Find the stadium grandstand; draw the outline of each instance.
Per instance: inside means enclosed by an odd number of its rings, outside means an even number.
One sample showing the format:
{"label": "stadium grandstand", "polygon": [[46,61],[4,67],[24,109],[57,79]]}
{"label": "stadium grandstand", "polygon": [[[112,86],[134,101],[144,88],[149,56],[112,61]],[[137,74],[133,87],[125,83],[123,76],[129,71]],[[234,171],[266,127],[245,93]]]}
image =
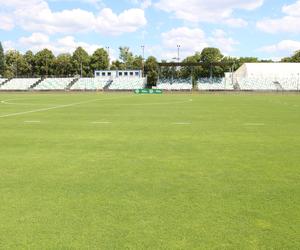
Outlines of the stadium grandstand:
{"label": "stadium grandstand", "polygon": [[234,86],[232,80],[233,79],[229,77],[226,77],[222,78],[199,78],[199,80],[197,82],[198,90],[206,91],[207,90],[234,90]]}
{"label": "stadium grandstand", "polygon": [[300,63],[244,63],[233,75],[233,83],[241,90],[265,90],[274,91],[278,90],[293,91],[299,91],[300,71]]}
{"label": "stadium grandstand", "polygon": [[[167,91],[189,91],[193,90],[200,91],[299,91],[300,85],[300,63],[245,63],[233,73],[229,72],[223,77],[200,77],[196,79],[191,76],[184,78],[177,77],[172,73],[167,77],[160,77],[157,81],[155,88]],[[66,90],[83,91],[109,90],[116,91],[127,91],[147,88],[147,78],[142,76],[142,71],[138,70],[107,70],[105,71],[95,71],[95,76],[88,78],[75,77],[59,78],[11,78],[13,79],[0,78],[0,90],[5,91],[25,91],[29,90],[44,91],[58,90],[62,91]]]}
{"label": "stadium grandstand", "polygon": [[170,81],[167,79],[160,79],[158,82],[157,87],[158,89],[167,90],[192,90],[193,86],[192,84],[192,80],[191,78],[189,79],[173,79]]}

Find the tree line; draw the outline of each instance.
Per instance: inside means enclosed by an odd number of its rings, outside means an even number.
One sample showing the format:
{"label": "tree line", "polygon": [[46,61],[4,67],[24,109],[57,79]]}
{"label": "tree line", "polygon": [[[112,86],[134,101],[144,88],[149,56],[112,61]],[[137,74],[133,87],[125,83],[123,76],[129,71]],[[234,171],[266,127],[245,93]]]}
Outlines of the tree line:
{"label": "tree line", "polygon": [[[164,78],[187,78],[192,77],[195,79],[202,77],[223,77],[225,72],[230,72],[239,68],[242,64],[252,62],[273,62],[270,60],[260,60],[255,57],[241,57],[239,58],[224,56],[218,48],[204,48],[201,52],[197,52],[193,55],[186,58],[180,61],[186,63],[197,63],[201,62],[203,66],[191,67],[161,67],[159,70],[158,61],[155,57],[151,56],[144,61],[143,57],[132,53],[128,47],[119,47],[119,57],[117,60],[110,62],[108,51],[102,48],[97,49],[91,56],[82,47],[78,47],[72,54],[68,53],[63,53],[56,56],[50,49],[44,49],[34,54],[31,50],[23,54],[15,50],[10,50],[5,53],[0,41],[0,75],[5,78],[22,77],[71,76],[93,77],[95,70],[138,69],[143,69],[148,78],[149,85],[154,85],[159,77]],[[282,59],[282,62],[300,62],[300,51],[296,51],[294,55]],[[217,61],[218,65],[214,65]]]}

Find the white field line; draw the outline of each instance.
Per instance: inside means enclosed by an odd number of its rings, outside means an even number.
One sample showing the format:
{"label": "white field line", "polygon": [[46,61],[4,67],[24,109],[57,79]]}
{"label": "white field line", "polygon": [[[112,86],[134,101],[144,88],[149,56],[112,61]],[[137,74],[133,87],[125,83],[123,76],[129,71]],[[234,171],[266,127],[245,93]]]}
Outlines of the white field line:
{"label": "white field line", "polygon": [[99,101],[103,101],[115,99],[121,99],[119,98],[107,98],[103,99],[96,99],[88,101],[84,101],[75,103],[62,105],[58,105],[53,107],[37,109],[28,111],[13,113],[8,114],[4,115],[1,115],[0,118],[3,118],[16,116],[23,115],[27,114],[40,112],[47,111],[51,110],[64,108],[68,107],[77,106],[83,104],[95,102]]}
{"label": "white field line", "polygon": [[[28,111],[13,113],[2,115],[0,117],[1,118],[11,117],[16,116],[46,111],[63,108],[70,107],[93,102],[110,100],[117,99],[132,97],[136,97],[136,95],[131,95],[133,96],[119,97],[101,99],[97,99],[75,103],[62,105],[58,105],[53,107],[46,108],[42,108]],[[190,99],[189,100],[169,102],[153,103],[148,103],[142,104],[144,103],[136,104],[115,104],[113,103],[109,105],[126,106],[138,106],[157,105],[164,105],[179,104],[191,102],[194,100]],[[12,100],[18,100],[16,99],[11,99],[9,100],[5,100],[0,102],[3,104],[12,105],[14,105],[14,103],[9,103],[9,101]]]}
{"label": "white field line", "polygon": [[110,105],[121,106],[141,106],[162,105],[166,105],[179,104],[188,103],[194,101],[191,99],[187,100],[180,101],[168,102],[159,102],[145,103],[129,104],[122,104],[114,103]]}
{"label": "white field line", "polygon": [[24,123],[40,123],[42,121],[24,121]]}
{"label": "white field line", "polygon": [[266,124],[264,123],[244,123],[244,126],[263,126]]}
{"label": "white field line", "polygon": [[193,123],[187,122],[178,122],[174,123],[171,124],[175,125],[190,125]]}
{"label": "white field line", "polygon": [[110,124],[113,122],[102,121],[104,122],[98,121],[94,121],[96,122],[92,122],[92,124]]}

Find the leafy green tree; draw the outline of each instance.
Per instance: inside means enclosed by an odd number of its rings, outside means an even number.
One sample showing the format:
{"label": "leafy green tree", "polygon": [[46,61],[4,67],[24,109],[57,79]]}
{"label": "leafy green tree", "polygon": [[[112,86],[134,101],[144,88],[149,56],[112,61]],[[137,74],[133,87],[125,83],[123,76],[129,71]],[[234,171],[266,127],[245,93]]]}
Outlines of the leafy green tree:
{"label": "leafy green tree", "polygon": [[[168,79],[171,78],[175,69],[171,67],[166,67],[162,66],[160,69],[159,73],[159,77],[164,79]],[[160,61],[163,63],[167,63],[167,61],[165,60]]]}
{"label": "leafy green tree", "polygon": [[129,69],[131,68],[134,58],[133,54],[134,53],[130,52],[130,48],[128,47],[119,47],[119,51],[120,55],[119,57],[122,62],[124,63],[126,68]]}
{"label": "leafy green tree", "polygon": [[143,67],[143,60],[142,56],[134,56],[131,67],[131,69],[142,69]]}
{"label": "leafy green tree", "polygon": [[152,56],[151,56],[146,60],[145,65],[145,73],[147,76],[147,83],[148,87],[151,87],[156,85],[158,78],[158,63],[156,58]]}
{"label": "leafy green tree", "polygon": [[72,62],[72,56],[68,53],[64,53],[66,54],[61,54],[56,57],[55,62],[55,75],[58,76],[71,76],[73,73],[74,72]]}
{"label": "leafy green tree", "polygon": [[[181,78],[187,78],[192,77],[194,81],[198,79],[198,78],[202,76],[203,72],[203,67],[201,66],[191,67],[185,66],[180,69],[180,74]],[[195,55],[188,57],[182,61],[184,62],[182,63],[196,63],[200,62],[200,55],[201,54],[197,53]]]}
{"label": "leafy green tree", "polygon": [[28,68],[29,67],[23,55],[19,52],[15,50],[11,50],[7,52],[5,56],[5,62],[6,60],[4,76],[7,77],[14,77],[27,76]]}
{"label": "leafy green tree", "polygon": [[223,56],[219,49],[217,48],[204,48],[201,53],[200,56],[200,61],[204,63],[203,70],[203,75],[212,77],[213,76],[219,76],[221,73],[220,67],[215,66],[212,64],[220,62],[222,60]]}
{"label": "leafy green tree", "polygon": [[122,62],[118,60],[114,61],[113,61],[110,68],[112,69],[110,70],[125,70],[126,68],[125,64]]}
{"label": "leafy green tree", "polygon": [[219,62],[222,60],[223,56],[219,49],[217,48],[204,48],[201,53],[200,56],[200,60],[204,63],[210,64],[214,63]]}
{"label": "leafy green tree", "polygon": [[26,62],[26,68],[27,66],[25,74],[28,76],[33,76],[34,74],[34,70],[35,60],[33,52],[29,50],[30,51],[28,51],[24,54],[24,58]]}
{"label": "leafy green tree", "polygon": [[107,52],[105,49],[101,48],[96,50],[91,57],[90,63],[90,67],[93,72],[96,70],[107,70],[109,67],[109,57]]}
{"label": "leafy green tree", "polygon": [[5,68],[5,59],[4,52],[1,42],[0,43],[0,74],[1,76],[4,72]]}
{"label": "leafy green tree", "polygon": [[55,67],[54,69],[55,63],[55,57],[52,52],[48,49],[44,49],[35,54],[35,74],[39,76],[45,76],[54,75],[55,73]]}
{"label": "leafy green tree", "polygon": [[298,52],[297,50],[291,58],[291,61],[294,62],[300,62],[300,50]]}
{"label": "leafy green tree", "polygon": [[74,52],[72,57],[72,61],[74,72],[75,74],[80,75],[82,74],[83,77],[89,76],[91,71],[90,70],[90,57],[88,53],[81,47],[78,47]]}

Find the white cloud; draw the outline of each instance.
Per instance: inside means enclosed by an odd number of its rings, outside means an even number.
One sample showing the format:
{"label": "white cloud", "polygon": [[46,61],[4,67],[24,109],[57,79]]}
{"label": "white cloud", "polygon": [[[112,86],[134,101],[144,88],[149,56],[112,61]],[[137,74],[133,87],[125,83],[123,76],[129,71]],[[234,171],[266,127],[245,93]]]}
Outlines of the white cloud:
{"label": "white cloud", "polygon": [[300,50],[300,41],[288,40],[283,40],[276,44],[265,46],[259,49],[259,51],[267,52],[268,53],[291,54],[296,51],[299,50]]}
{"label": "white cloud", "polygon": [[102,45],[98,44],[91,44],[83,42],[76,41],[74,37],[72,36],[66,36],[55,40],[51,40],[49,36],[45,34],[41,33],[33,33],[31,36],[27,37],[21,37],[18,41],[14,46],[19,48],[19,49],[23,51],[27,50],[31,50],[34,52],[36,52],[45,48],[52,50],[54,54],[65,53],[72,53],[76,48],[80,46],[84,48],[90,54],[92,54],[96,49],[104,47]]}
{"label": "white cloud", "polygon": [[197,28],[192,29],[185,27],[181,27],[179,28],[175,28],[165,33],[162,33],[162,39],[164,47],[169,48],[167,49],[172,49],[177,47],[177,45],[180,45],[183,51],[189,52],[200,51],[205,47],[207,46],[206,40],[205,38],[205,34],[201,29]]}
{"label": "white cloud", "polygon": [[3,41],[2,43],[4,51],[13,50],[15,50],[16,46],[14,42],[12,41]]}
{"label": "white cloud", "polygon": [[104,8],[96,14],[92,12],[80,9],[76,9],[57,11],[55,12],[51,10],[48,4],[45,0],[27,0],[29,1],[12,0],[8,1],[0,0],[0,4],[7,12],[11,13],[10,23],[6,20],[7,25],[0,25],[0,29],[11,29],[16,25],[27,31],[38,32],[45,32],[49,34],[59,33],[70,34],[72,33],[96,31],[105,34],[119,35],[124,33],[136,31],[147,23],[145,16],[144,10],[140,9],[129,9],[124,11],[119,14],[114,13],[110,8]]}
{"label": "white cloud", "polygon": [[284,13],[290,16],[300,16],[300,2],[299,0],[293,4],[289,5],[284,5],[282,9],[283,13]]}
{"label": "white cloud", "polygon": [[230,18],[225,20],[224,19],[224,23],[231,27],[235,28],[239,28],[246,27],[248,24],[248,22],[243,19],[239,18]]}
{"label": "white cloud", "polygon": [[[160,0],[154,5],[159,9],[163,10],[170,13],[173,13],[176,18],[191,22],[210,22],[215,23],[221,21],[227,20],[228,26],[233,24],[232,14],[234,10],[239,9],[249,10],[253,10],[259,7],[263,4],[264,0],[250,0],[246,1],[238,0],[232,0],[228,1],[220,0],[212,0],[208,1],[204,0],[188,0],[190,1],[182,0]],[[234,24],[233,26],[237,26],[239,27],[245,25],[247,22],[241,19],[236,19],[239,23],[238,25]]]}
{"label": "white cloud", "polygon": [[282,9],[282,12],[287,15],[280,18],[275,19],[269,18],[267,18],[258,22],[257,23],[257,28],[267,33],[273,33],[273,34],[282,32],[289,33],[294,33],[299,34],[300,32],[300,25],[299,27],[300,19],[300,0],[290,5],[284,5]]}
{"label": "white cloud", "polygon": [[180,45],[181,59],[194,54],[196,52],[201,52],[203,48],[207,47],[212,46],[220,48],[222,52],[226,54],[234,50],[234,46],[239,43],[232,38],[231,38],[222,30],[217,30],[213,31],[211,36],[207,37],[203,30],[197,28],[179,27],[171,30],[162,34],[162,43],[163,47],[159,53],[161,54],[158,56],[168,60],[177,57],[177,45]]}
{"label": "white cloud", "polygon": [[0,13],[0,29],[7,31],[12,30],[14,27],[14,22],[12,17],[3,13]]}
{"label": "white cloud", "polygon": [[108,8],[106,8],[101,11],[99,15],[96,19],[96,31],[98,31],[102,33],[106,33],[116,35],[121,34],[127,32],[133,32],[137,30],[139,28],[147,24],[147,21],[144,15],[144,11],[140,9],[132,9],[126,10],[119,15],[114,14],[112,10]]}
{"label": "white cloud", "polygon": [[31,36],[27,37],[21,37],[19,40],[20,44],[29,45],[29,46],[36,45],[45,44],[49,43],[49,36],[46,35],[41,33],[33,33]]}
{"label": "white cloud", "polygon": [[240,44],[232,38],[227,36],[227,35],[223,30],[219,30],[219,29],[214,31],[212,37],[209,38],[210,43],[214,46],[220,49],[223,53],[227,54],[230,52],[234,51],[234,46]]}
{"label": "white cloud", "polygon": [[265,19],[261,21],[257,22],[257,28],[267,33],[271,33],[273,34],[282,32],[289,33],[300,33],[300,27],[299,25],[300,21],[300,17],[288,16],[287,16],[280,19]]}
{"label": "white cloud", "polygon": [[132,3],[136,5],[137,5],[141,6],[139,7],[143,9],[149,8],[152,4],[152,0],[131,0]]}

